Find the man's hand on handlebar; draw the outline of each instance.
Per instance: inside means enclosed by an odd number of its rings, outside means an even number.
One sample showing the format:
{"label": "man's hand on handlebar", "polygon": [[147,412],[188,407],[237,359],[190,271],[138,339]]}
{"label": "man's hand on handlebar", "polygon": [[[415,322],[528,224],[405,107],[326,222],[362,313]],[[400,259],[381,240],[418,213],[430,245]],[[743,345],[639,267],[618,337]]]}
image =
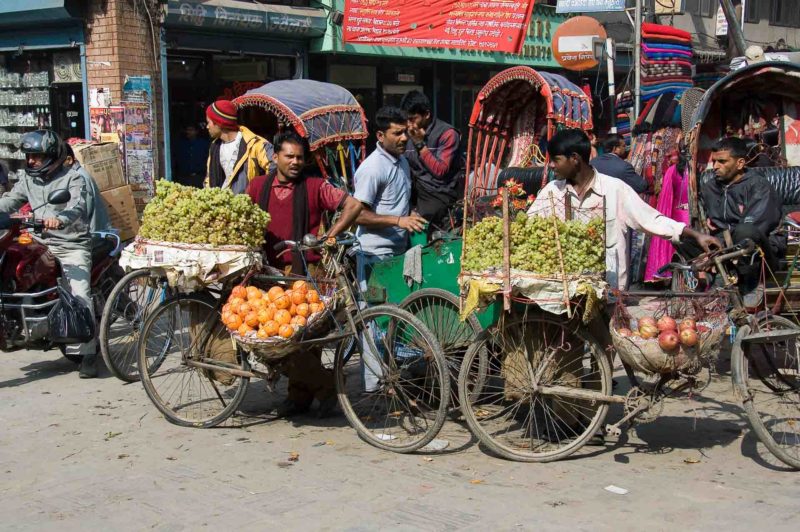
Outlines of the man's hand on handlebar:
{"label": "man's hand on handlebar", "polygon": [[42,221],[45,229],[58,229],[62,227],[62,222],[57,218],[54,217],[50,218],[46,218]]}
{"label": "man's hand on handlebar", "polygon": [[714,250],[719,250],[722,248],[721,244],[718,239],[710,235],[698,233],[696,240],[698,244],[706,253],[710,252]]}

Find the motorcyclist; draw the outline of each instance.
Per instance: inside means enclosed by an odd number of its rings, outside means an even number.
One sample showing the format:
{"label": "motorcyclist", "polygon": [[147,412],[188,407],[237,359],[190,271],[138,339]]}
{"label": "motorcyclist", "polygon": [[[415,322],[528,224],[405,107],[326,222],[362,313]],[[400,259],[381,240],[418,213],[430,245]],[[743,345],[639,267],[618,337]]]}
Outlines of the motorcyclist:
{"label": "motorcyclist", "polygon": [[[94,312],[91,295],[91,224],[93,199],[88,184],[92,180],[80,166],[66,164],[69,154],[68,147],[55,132],[48,130],[38,130],[22,135],[20,149],[26,156],[25,174],[14,186],[12,190],[0,198],[0,212],[9,213],[16,212],[26,203],[30,204],[35,216],[43,221],[44,229],[40,238],[59,261],[71,292]],[[97,376],[96,340],[92,340],[83,344],[66,346],[66,354],[82,356],[79,374],[81,378],[92,378]],[[66,188],[70,193],[70,199],[66,204],[48,205],[47,199],[51,192]]]}

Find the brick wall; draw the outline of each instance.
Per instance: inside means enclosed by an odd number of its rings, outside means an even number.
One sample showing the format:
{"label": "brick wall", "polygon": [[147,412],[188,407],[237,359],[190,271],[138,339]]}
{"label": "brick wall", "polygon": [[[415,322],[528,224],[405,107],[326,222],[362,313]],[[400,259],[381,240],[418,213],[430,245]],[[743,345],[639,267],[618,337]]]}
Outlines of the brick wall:
{"label": "brick wall", "polygon": [[[126,76],[150,75],[152,81],[153,93],[153,128],[156,164],[155,173],[156,178],[163,176],[163,142],[158,29],[150,30],[150,24],[141,0],[99,0],[89,2],[86,24],[87,43],[86,48],[89,89],[110,88],[112,102],[117,105],[122,99],[122,89]],[[134,192],[140,212],[149,198],[145,189],[134,184]],[[151,15],[156,23],[160,15],[151,10]],[[156,31],[154,44],[152,31]]]}

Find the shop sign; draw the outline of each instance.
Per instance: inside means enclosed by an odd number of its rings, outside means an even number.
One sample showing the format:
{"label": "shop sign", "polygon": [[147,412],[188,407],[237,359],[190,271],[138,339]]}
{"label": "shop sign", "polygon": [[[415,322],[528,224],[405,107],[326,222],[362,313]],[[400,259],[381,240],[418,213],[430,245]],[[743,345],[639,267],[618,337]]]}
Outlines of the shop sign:
{"label": "shop sign", "polygon": [[345,43],[390,46],[439,48],[514,53],[519,53],[522,48],[534,5],[534,0],[345,0],[343,39]]}
{"label": "shop sign", "polygon": [[243,7],[232,7],[229,2],[222,6],[213,1],[201,2],[194,0],[169,0],[166,21],[166,26],[197,29],[221,30],[238,33],[277,33],[294,35],[302,37],[318,36],[324,34],[326,27],[326,20],[324,16],[316,16],[319,10],[308,9],[309,15],[293,13],[271,11],[265,5],[260,9],[253,9],[244,2],[239,2]]}
{"label": "shop sign", "polygon": [[604,12],[625,11],[625,0],[557,0],[556,13],[576,13],[599,12]]}

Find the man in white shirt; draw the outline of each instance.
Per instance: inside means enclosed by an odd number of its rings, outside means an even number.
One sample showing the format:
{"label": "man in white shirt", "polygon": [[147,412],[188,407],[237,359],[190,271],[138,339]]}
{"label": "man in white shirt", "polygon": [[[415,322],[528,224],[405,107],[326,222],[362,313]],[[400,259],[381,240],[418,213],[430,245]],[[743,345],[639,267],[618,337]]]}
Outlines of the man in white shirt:
{"label": "man in white shirt", "polygon": [[628,232],[632,229],[679,243],[681,237],[692,237],[706,252],[712,247],[720,247],[716,238],[696,231],[686,224],[675,221],[663,215],[642,200],[630,186],[623,181],[598,172],[589,163],[591,144],[586,134],[577,129],[566,129],[557,133],[547,144],[551,167],[561,179],[549,183],[538,195],[528,212],[530,216],[546,216],[552,213],[550,198],[552,193],[557,212],[563,217],[565,205],[568,200],[573,213],[585,219],[606,216],[606,279],[612,288],[627,289],[629,263]]}

